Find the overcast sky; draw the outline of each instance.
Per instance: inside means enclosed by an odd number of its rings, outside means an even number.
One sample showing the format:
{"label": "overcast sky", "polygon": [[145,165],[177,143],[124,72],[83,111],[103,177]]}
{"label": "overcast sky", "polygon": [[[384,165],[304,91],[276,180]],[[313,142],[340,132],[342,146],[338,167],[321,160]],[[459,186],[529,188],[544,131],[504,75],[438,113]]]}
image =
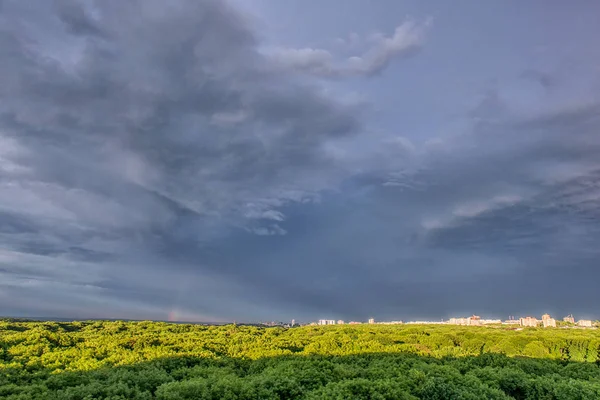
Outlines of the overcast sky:
{"label": "overcast sky", "polygon": [[600,31],[600,3],[593,1],[501,1],[293,0],[165,1],[161,0],[45,1],[0,0],[0,315],[226,321],[345,319],[437,319],[474,313],[487,317],[547,313],[600,318]]}

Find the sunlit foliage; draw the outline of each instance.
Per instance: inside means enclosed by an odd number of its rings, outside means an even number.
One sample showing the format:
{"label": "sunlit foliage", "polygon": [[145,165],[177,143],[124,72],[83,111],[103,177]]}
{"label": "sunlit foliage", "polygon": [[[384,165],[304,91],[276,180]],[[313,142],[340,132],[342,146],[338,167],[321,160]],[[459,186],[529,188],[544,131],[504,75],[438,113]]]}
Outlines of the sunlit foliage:
{"label": "sunlit foliage", "polygon": [[520,331],[498,328],[443,326],[386,326],[372,325],[286,328],[263,328],[248,326],[209,326],[143,322],[27,322],[0,320],[0,398],[13,400],[40,399],[157,399],[168,400],[191,399],[541,399],[600,399],[600,335],[597,330],[557,329],[527,329]]}

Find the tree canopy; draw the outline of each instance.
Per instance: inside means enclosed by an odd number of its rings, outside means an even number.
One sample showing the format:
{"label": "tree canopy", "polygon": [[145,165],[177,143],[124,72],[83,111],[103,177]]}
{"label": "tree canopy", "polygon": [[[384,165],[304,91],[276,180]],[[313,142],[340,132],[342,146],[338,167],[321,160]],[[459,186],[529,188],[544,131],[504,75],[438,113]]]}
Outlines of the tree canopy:
{"label": "tree canopy", "polygon": [[12,400],[41,399],[160,399],[164,400],[193,399],[538,399],[600,399],[600,336],[597,330],[549,329],[527,329],[519,331],[490,327],[348,325],[324,327],[266,328],[247,326],[209,326],[155,322],[28,322],[0,320],[0,397]]}

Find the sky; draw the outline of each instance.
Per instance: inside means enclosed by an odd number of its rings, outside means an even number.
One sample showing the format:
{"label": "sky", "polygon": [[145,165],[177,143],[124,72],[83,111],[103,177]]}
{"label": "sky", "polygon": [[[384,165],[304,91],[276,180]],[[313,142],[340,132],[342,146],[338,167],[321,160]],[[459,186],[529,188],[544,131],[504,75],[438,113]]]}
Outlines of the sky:
{"label": "sky", "polygon": [[257,0],[174,0],[38,1],[0,0],[0,316],[152,319],[182,321],[308,321],[323,318],[354,320],[438,319],[475,314],[499,318],[547,313],[600,319],[600,46],[599,3],[595,1],[469,1]]}

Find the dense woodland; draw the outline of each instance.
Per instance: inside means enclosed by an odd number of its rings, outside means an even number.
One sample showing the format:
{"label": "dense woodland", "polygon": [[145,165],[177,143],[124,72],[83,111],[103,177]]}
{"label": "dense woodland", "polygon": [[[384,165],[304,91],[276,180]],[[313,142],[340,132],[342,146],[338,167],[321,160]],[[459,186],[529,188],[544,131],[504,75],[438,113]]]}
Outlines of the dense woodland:
{"label": "dense woodland", "polygon": [[295,328],[262,328],[247,326],[209,326],[143,322],[25,322],[4,319],[0,324],[0,399],[22,399],[157,399],[168,400],[191,399],[526,399],[600,399],[600,330],[531,328],[519,331],[490,327],[350,325],[323,327],[310,326]]}

